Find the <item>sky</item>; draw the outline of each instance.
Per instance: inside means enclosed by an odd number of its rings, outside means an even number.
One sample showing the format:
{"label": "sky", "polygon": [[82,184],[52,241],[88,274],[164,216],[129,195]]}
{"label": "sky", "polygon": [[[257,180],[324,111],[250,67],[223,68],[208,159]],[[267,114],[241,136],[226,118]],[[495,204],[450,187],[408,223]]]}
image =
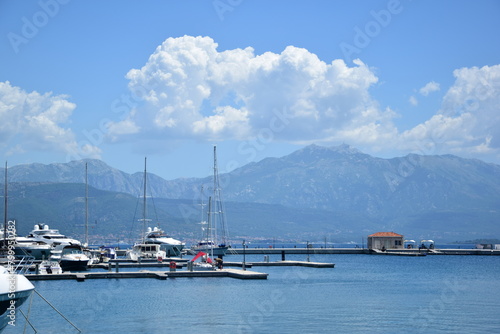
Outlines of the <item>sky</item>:
{"label": "sky", "polygon": [[0,157],[11,166],[28,163],[61,163],[88,158],[100,159],[115,168],[131,173],[143,170],[144,157],[148,156],[148,171],[167,179],[208,176],[212,173],[213,145],[217,146],[219,172],[225,172],[268,157],[280,157],[311,144],[330,146],[347,144],[374,156],[388,158],[410,154],[451,154],[500,164],[500,1],[408,1],[260,0],[106,1],[50,0],[28,1],[0,0]]}

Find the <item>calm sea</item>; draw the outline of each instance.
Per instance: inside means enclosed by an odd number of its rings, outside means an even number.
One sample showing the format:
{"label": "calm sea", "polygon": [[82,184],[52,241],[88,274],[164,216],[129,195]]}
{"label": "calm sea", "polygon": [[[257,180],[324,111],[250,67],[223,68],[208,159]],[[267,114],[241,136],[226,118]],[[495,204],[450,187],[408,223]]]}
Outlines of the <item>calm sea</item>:
{"label": "calm sea", "polygon": [[[500,333],[500,257],[476,256],[443,256],[409,257],[365,255],[310,255],[311,261],[336,263],[335,269],[323,269],[296,267],[256,267],[250,270],[268,272],[268,280],[241,280],[229,278],[183,278],[162,280],[150,279],[88,280],[84,282],[68,281],[35,281],[36,289],[70,320],[85,333],[340,333]],[[31,321],[39,333],[78,333],[65,320],[36,295],[31,310]],[[19,318],[16,328],[7,328],[4,333],[22,333],[25,321]],[[247,255],[247,261],[263,261],[263,255]],[[306,255],[287,255],[288,260],[306,260]],[[241,256],[227,256],[226,261],[241,261]],[[281,260],[278,256],[270,256],[270,260]],[[28,301],[22,308],[27,312]],[[26,333],[34,333],[29,327]]]}

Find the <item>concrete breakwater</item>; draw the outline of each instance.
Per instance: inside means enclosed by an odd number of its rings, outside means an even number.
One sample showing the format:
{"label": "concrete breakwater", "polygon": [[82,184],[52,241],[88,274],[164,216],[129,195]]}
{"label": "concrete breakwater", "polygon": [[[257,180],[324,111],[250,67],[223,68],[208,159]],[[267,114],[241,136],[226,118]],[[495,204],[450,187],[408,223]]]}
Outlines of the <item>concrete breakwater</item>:
{"label": "concrete breakwater", "polygon": [[384,252],[365,248],[313,248],[311,247],[307,248],[245,248],[232,248],[231,253],[240,255],[247,254],[297,254],[369,254],[384,255],[392,253],[414,255],[418,253],[423,253],[427,255],[500,255],[500,250],[484,249],[420,249],[416,248],[412,249],[389,249]]}

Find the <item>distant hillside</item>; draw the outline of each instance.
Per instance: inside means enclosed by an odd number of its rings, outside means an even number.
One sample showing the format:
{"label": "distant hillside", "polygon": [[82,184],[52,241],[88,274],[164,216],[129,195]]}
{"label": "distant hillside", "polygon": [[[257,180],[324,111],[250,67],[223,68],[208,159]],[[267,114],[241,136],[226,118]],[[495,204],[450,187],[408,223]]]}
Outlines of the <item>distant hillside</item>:
{"label": "distant hillside", "polygon": [[[420,236],[440,237],[452,240],[498,237],[500,233],[500,166],[472,159],[465,159],[450,155],[436,156],[409,155],[405,157],[386,159],[377,158],[363,153],[347,145],[328,147],[310,145],[289,155],[279,158],[268,158],[256,163],[251,163],[229,173],[221,175],[224,199],[242,208],[251,203],[280,207],[265,229],[271,226],[281,233],[287,229],[278,218],[300,209],[310,217],[298,223],[303,230],[317,230],[318,234],[324,233],[325,224],[331,228],[363,234],[359,229],[368,226],[368,233],[383,230],[393,230],[412,235],[414,239]],[[97,189],[132,194],[135,198],[140,191],[143,177],[142,172],[128,174],[110,167],[98,160],[84,160],[63,164],[43,165],[39,164],[21,165],[9,168],[9,182],[54,182],[83,183],[85,162],[89,163],[89,184]],[[158,199],[196,201],[199,197],[200,187],[203,183],[207,192],[211,192],[212,182],[211,177],[186,179],[166,180],[149,173],[148,180],[151,195]],[[237,219],[247,222],[240,226],[254,226],[264,218],[250,212],[251,219],[236,215]]]}
{"label": "distant hillside", "polygon": [[[360,231],[369,231],[369,221],[361,216],[336,214],[323,210],[295,209],[278,205],[228,202],[226,206],[226,214],[232,238],[261,237],[277,237],[301,240],[309,235],[313,241],[321,230],[320,237],[328,237],[328,241],[342,241],[346,238],[357,237]],[[85,184],[61,183],[10,183],[9,188],[9,219],[15,219],[18,234],[22,236],[28,234],[35,224],[42,223],[61,230],[64,234],[71,235],[83,240],[85,228]],[[126,194],[100,190],[89,187],[89,238],[92,243],[102,244],[123,241],[130,243],[139,238],[142,226],[138,219],[142,218],[142,199]],[[201,216],[199,202],[190,200],[162,199],[149,199],[147,208],[148,218],[152,219],[151,226],[160,226],[176,237],[189,243],[199,239],[201,232],[200,220]],[[350,223],[348,228],[341,227],[340,221]],[[3,213],[3,200],[0,207]]]}

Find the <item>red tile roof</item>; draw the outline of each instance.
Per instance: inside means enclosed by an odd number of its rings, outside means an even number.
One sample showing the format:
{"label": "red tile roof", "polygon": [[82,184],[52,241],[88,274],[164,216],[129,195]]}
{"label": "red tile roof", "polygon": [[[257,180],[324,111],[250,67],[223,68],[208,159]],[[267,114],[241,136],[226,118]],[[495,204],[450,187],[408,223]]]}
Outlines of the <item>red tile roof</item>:
{"label": "red tile roof", "polygon": [[404,236],[393,232],[379,232],[369,235],[369,237],[402,237]]}

